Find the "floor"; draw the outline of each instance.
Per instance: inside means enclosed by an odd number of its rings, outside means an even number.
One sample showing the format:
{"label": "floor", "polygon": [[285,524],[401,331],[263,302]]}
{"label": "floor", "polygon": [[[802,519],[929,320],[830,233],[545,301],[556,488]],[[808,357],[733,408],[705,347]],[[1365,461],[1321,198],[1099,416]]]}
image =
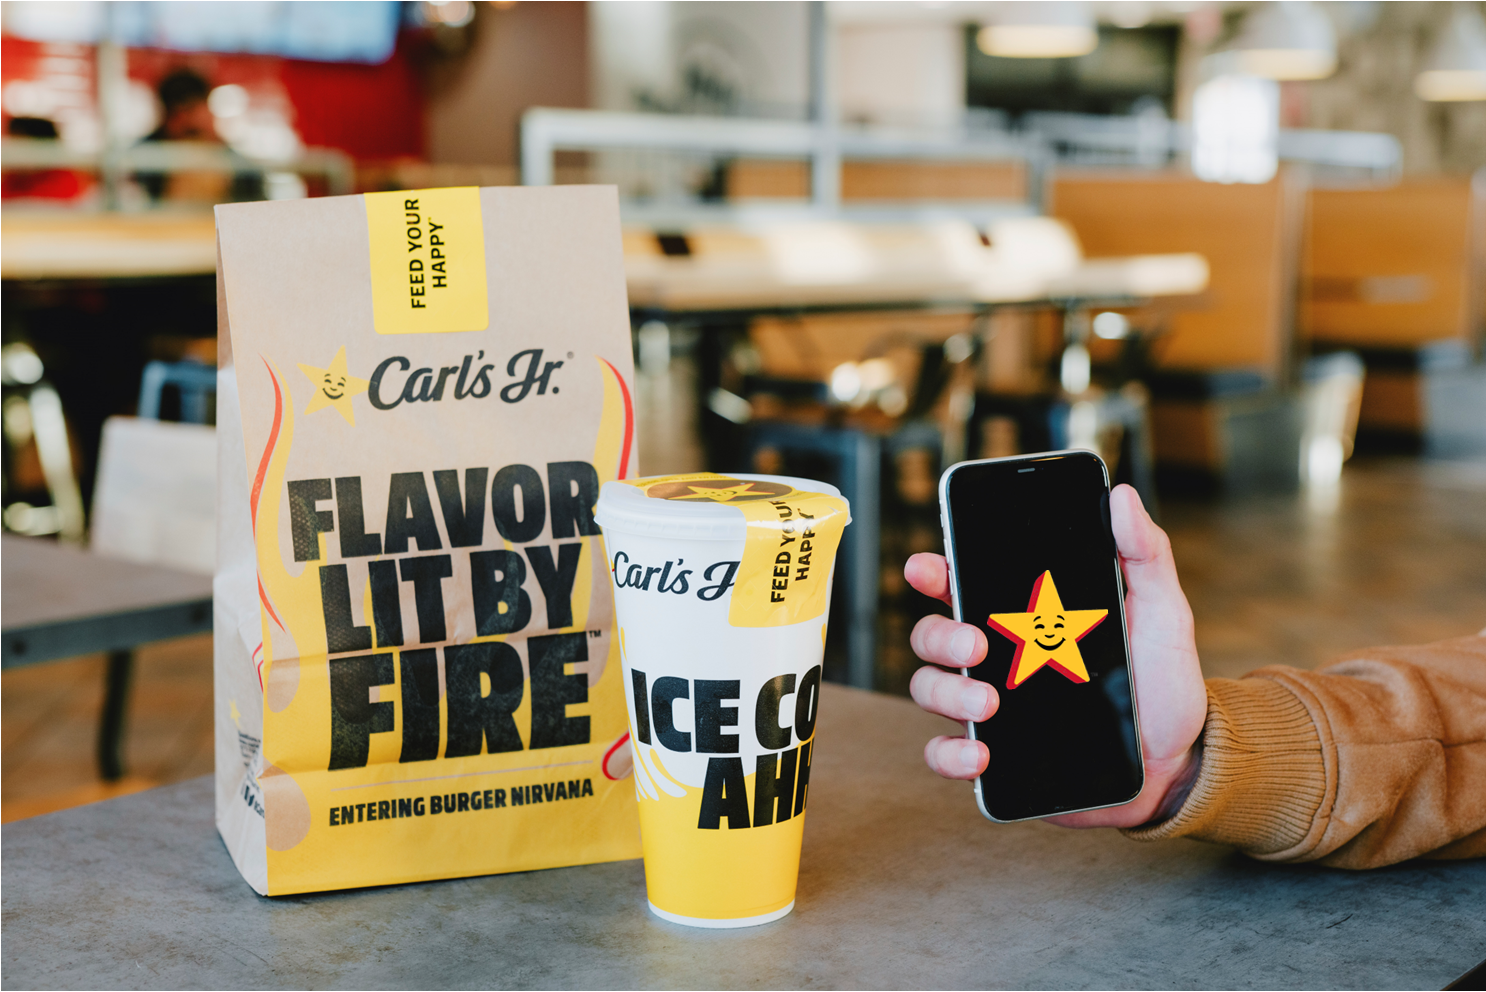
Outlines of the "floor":
{"label": "floor", "polygon": [[208,634],[145,646],[137,653],[123,748],[127,777],[110,785],[99,781],[95,757],[97,722],[102,703],[105,660],[101,654],[4,672],[0,691],[0,822],[8,822],[205,774],[213,771],[212,642]]}
{"label": "floor", "polygon": [[[1262,664],[1281,663],[1312,667],[1342,652],[1375,644],[1420,642],[1474,633],[1486,626],[1486,462],[1358,458],[1349,463],[1333,491],[1220,499],[1163,501],[1161,510],[1196,619],[1200,654],[1207,675],[1234,677]],[[4,673],[0,701],[0,819],[6,822],[207,773],[212,770],[211,641],[205,635],[146,647],[138,655],[125,749],[129,778],[108,786],[97,781],[94,760],[96,721],[101,701],[103,658],[94,656]],[[673,398],[692,395],[686,366],[676,363],[668,374],[642,376],[637,399],[641,437],[662,439],[641,450],[641,472],[647,475],[695,470],[700,456]],[[909,617],[885,609],[879,657],[879,689],[903,693],[916,664],[905,644]]]}

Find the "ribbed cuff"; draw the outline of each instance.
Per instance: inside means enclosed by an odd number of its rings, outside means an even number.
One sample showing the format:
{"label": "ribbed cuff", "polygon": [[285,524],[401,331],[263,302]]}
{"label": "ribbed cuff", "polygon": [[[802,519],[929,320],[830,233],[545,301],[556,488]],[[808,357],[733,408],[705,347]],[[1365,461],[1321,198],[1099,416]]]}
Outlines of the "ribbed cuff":
{"label": "ribbed cuff", "polygon": [[1122,831],[1134,840],[1157,840],[1183,836],[1232,845],[1258,857],[1294,848],[1309,834],[1326,792],[1326,778],[1319,733],[1303,702],[1284,685],[1271,679],[1250,677],[1243,679],[1207,679],[1208,712],[1203,734],[1202,769],[1185,802],[1170,819]]}

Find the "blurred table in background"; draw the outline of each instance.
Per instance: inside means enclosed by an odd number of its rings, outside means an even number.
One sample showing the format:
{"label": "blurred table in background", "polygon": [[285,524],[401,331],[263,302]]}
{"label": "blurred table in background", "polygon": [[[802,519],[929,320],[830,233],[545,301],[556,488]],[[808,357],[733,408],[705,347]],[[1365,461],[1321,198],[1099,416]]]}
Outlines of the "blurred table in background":
{"label": "blurred table in background", "polygon": [[[49,209],[8,203],[0,215],[0,262],[7,343],[29,345],[41,359],[44,379],[59,397],[83,505],[89,504],[104,421],[111,416],[133,413],[140,393],[140,374],[151,360],[179,361],[187,357],[215,366],[216,311],[216,248],[214,219],[210,209],[164,209],[136,213]],[[6,499],[19,498],[13,489]]]}
{"label": "blurred table in background", "polygon": [[32,211],[9,208],[0,217],[0,276],[7,280],[103,279],[203,275],[216,272],[216,242],[214,218],[210,211],[133,213],[91,213],[56,211]]}
{"label": "blurred table in background", "polygon": [[105,699],[99,727],[98,758],[103,779],[114,780],[123,774],[120,747],[134,648],[144,643],[212,631],[212,577],[106,558],[52,541],[6,535],[0,545],[0,572],[3,576],[3,667],[7,669],[98,652],[109,653]]}
{"label": "blurred table in background", "polygon": [[624,232],[624,252],[631,309],[682,314],[734,312],[748,314],[891,307],[955,307],[1107,298],[1130,299],[1201,293],[1208,285],[1208,264],[1201,254],[1187,253],[1086,259],[1074,231],[1055,219],[1031,216],[1001,219],[982,231],[968,221],[948,218],[910,223],[876,223],[815,219],[764,219],[678,231],[631,227]]}
{"label": "blurred table in background", "polygon": [[[1050,382],[1029,353],[1008,376],[1016,393],[1045,401],[1029,414],[1039,425],[1024,433],[1031,449],[1095,446],[1102,435],[1129,449],[1124,468],[1152,506],[1144,394],[1125,396],[1089,390],[1090,311],[1140,307],[1155,298],[1190,306],[1208,286],[1209,268],[1204,256],[1191,252],[1085,258],[1078,236],[1066,222],[1042,216],[1012,216],[990,221],[983,230],[955,216],[882,222],[759,213],[681,230],[631,226],[624,231],[624,254],[632,318],[639,330],[641,366],[648,361],[647,336],[658,328],[660,352],[667,354],[669,327],[697,330],[697,419],[709,470],[758,471],[817,477],[836,485],[851,503],[854,523],[843,543],[835,595],[843,616],[827,639],[827,676],[865,689],[875,686],[885,503],[883,458],[926,452],[913,463],[931,476],[954,461],[984,453],[968,441],[976,432],[979,359],[995,335],[989,318],[1003,311],[1051,312],[1059,322],[1048,358],[1068,371]],[[739,351],[753,354],[755,369],[739,369]],[[861,383],[844,394],[838,375]]]}

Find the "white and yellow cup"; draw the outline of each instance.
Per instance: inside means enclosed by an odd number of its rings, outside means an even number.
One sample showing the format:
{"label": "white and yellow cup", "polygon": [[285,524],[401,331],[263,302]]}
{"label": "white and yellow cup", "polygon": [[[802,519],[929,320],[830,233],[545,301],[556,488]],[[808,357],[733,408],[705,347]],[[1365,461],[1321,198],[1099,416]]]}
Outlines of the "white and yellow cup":
{"label": "white and yellow cup", "polygon": [[830,591],[836,551],[849,516],[847,502],[831,485],[787,476],[695,474],[605,483],[597,505],[615,590],[650,910],[664,919],[691,926],[730,928],[764,924],[788,914],[794,905],[804,818],[807,808]]}

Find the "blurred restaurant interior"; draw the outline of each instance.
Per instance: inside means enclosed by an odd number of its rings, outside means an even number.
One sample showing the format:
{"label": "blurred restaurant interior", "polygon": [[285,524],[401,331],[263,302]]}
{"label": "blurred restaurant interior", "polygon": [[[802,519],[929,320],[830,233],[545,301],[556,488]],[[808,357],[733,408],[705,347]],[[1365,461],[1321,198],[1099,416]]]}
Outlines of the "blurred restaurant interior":
{"label": "blurred restaurant interior", "polygon": [[[942,550],[936,480],[954,461],[1064,448],[1098,450],[1116,481],[1131,483],[1171,534],[1207,675],[1235,676],[1274,661],[1310,668],[1347,649],[1473,634],[1486,622],[1486,5],[1473,2],[773,2],[369,2],[349,3],[9,2],[3,3],[3,530],[75,545],[97,555],[210,576],[214,562],[216,308],[214,203],[449,186],[596,183],[618,186],[633,337],[640,472],[647,475],[705,470],[777,472],[831,481],[851,500],[854,519],[839,559],[825,674],[829,680],[902,695],[916,666],[907,632],[938,604],[907,588],[901,566],[912,552]],[[201,633],[118,652],[30,663],[6,645],[3,691],[3,818],[5,822],[207,773],[213,768],[210,619]]]}

